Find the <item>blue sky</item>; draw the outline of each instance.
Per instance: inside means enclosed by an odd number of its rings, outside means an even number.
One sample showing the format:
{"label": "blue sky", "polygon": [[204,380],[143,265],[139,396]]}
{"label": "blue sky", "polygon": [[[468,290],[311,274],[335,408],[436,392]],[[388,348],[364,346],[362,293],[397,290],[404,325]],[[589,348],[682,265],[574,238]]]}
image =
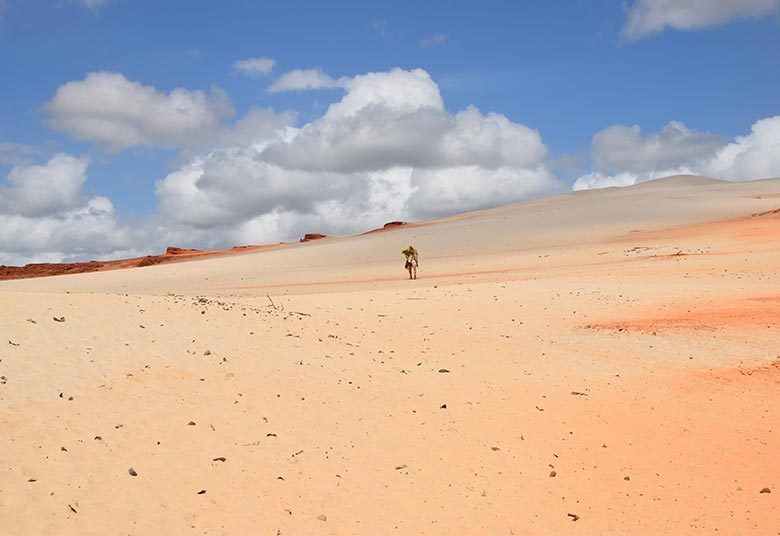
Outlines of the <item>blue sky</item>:
{"label": "blue sky", "polygon": [[[685,0],[484,2],[303,2],[103,0],[0,0],[0,65],[3,75],[0,109],[0,179],[9,176],[0,192],[0,223],[11,229],[37,228],[42,238],[33,246],[20,245],[0,231],[0,262],[74,259],[92,255],[115,256],[157,248],[173,239],[204,248],[239,240],[289,239],[308,225],[319,225],[329,232],[347,232],[388,219],[429,217],[578,188],[631,184],[670,171],[719,173],[724,179],[743,180],[780,173],[780,165],[772,154],[780,128],[774,120],[780,113],[780,6],[777,0]],[[141,129],[130,142],[83,125],[98,113],[104,128],[130,128],[150,118],[133,117],[124,98],[153,94],[144,106],[168,106],[167,96],[179,88],[194,100],[215,98],[202,111],[208,119],[176,132]],[[332,147],[327,132],[345,123],[371,139],[354,139],[353,151],[365,151],[369,141],[376,161],[336,162],[326,149],[319,160],[300,165],[292,148],[283,155],[268,144],[285,142],[314,124],[311,147]],[[447,146],[429,148],[451,156],[431,159],[395,145],[381,125],[422,121],[430,109],[418,103],[437,92],[443,104],[435,121],[458,125],[431,129]],[[230,129],[254,107],[292,113],[271,136],[267,126],[219,141],[191,130]],[[335,88],[267,90],[291,70],[315,69]],[[52,226],[67,227],[95,196],[111,201],[96,230],[80,225],[59,239]],[[489,146],[471,160],[452,155],[449,139],[484,135],[506,151],[497,157]],[[62,183],[68,203],[25,203],[46,180]],[[362,95],[371,88],[358,117],[329,115],[329,106],[350,95]],[[335,191],[329,196],[291,201],[291,192],[272,188],[268,181]],[[188,167],[198,167],[185,199],[184,186],[161,193],[157,183]],[[418,85],[403,103],[388,104],[377,87],[395,88],[410,81]],[[250,76],[237,70],[234,62],[256,58],[273,59],[273,69]],[[111,73],[130,84],[118,94],[101,93],[118,78],[86,81],[88,73]],[[461,129],[455,114],[474,105],[481,131]],[[254,163],[249,185],[230,175],[237,157]],[[176,211],[193,206],[214,216],[205,223]],[[243,189],[255,191],[262,211],[244,207]],[[87,109],[103,98],[113,99],[114,108]],[[79,242],[85,234],[106,244],[96,248]],[[394,73],[374,81],[360,79],[361,74]],[[55,95],[68,82],[79,82],[68,95]],[[76,159],[46,167],[57,154]],[[509,126],[490,120],[489,112],[499,113]],[[216,102],[227,101],[233,115],[221,111]],[[371,205],[354,193],[364,186]],[[763,130],[751,136],[751,128],[762,119]],[[473,191],[475,182],[488,185],[483,193]],[[338,193],[333,185],[355,180]],[[329,215],[348,222],[333,226]],[[409,77],[418,68],[427,78]],[[379,193],[377,183],[393,184]]]}

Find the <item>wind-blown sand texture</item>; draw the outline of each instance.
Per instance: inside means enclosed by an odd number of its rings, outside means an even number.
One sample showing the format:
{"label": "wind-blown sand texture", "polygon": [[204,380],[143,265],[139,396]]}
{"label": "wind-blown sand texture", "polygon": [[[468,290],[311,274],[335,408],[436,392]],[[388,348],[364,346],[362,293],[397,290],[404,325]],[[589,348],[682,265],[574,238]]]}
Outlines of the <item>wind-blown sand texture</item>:
{"label": "wind-blown sand texture", "polygon": [[[396,229],[192,262],[0,283],[0,534],[518,534],[780,534],[780,197],[780,179],[736,184],[679,176],[629,188],[581,192]],[[420,280],[408,282],[400,251],[410,243],[420,250]]]}

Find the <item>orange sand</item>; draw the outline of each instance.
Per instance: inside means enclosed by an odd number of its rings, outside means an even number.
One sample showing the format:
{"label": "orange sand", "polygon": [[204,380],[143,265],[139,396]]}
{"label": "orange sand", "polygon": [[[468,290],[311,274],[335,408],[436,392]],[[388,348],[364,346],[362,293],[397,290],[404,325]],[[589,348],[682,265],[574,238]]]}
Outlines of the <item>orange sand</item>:
{"label": "orange sand", "polygon": [[[142,268],[0,283],[0,473],[0,533],[5,534],[667,534],[780,534],[780,328],[778,218],[752,215],[777,209],[780,180],[727,184],[693,178],[676,178],[630,188],[578,193],[378,233],[310,242],[260,252]],[[407,281],[400,250],[411,242],[420,250],[420,280]]]}

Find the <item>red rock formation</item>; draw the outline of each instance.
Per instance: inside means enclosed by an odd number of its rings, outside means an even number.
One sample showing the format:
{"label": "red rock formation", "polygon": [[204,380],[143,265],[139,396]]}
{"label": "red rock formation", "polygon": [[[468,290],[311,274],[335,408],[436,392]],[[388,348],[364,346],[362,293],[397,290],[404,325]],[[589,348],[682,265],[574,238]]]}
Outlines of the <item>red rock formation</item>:
{"label": "red rock formation", "polygon": [[306,242],[320,239],[325,238],[328,236],[322,234],[314,233],[308,233],[304,235],[304,237],[299,241],[302,242]]}

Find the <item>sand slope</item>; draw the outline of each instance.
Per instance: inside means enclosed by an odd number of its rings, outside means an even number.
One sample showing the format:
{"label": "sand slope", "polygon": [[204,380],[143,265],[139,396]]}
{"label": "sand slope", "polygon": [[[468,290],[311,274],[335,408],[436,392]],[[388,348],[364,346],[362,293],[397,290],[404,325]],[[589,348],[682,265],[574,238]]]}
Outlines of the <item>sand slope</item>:
{"label": "sand slope", "polygon": [[[280,249],[171,265],[0,283],[0,436],[0,534],[558,534],[780,534],[780,409],[775,402],[780,384],[780,213],[780,179],[737,184],[679,176],[630,188],[580,192],[368,235],[326,239]],[[400,250],[411,242],[422,251],[419,281],[405,281]]]}

